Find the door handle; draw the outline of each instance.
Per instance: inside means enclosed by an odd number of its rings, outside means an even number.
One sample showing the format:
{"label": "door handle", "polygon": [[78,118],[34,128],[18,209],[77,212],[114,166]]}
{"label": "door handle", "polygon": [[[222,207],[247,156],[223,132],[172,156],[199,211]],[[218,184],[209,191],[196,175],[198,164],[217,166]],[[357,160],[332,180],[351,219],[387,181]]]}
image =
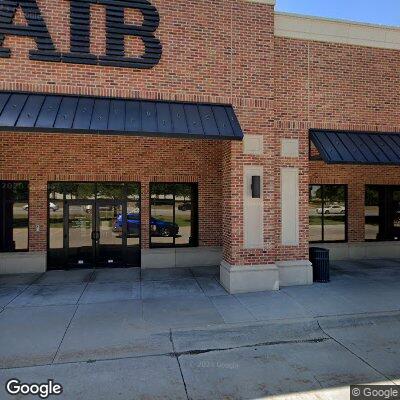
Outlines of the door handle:
{"label": "door handle", "polygon": [[91,236],[92,241],[96,241],[97,243],[100,239],[100,231],[92,231]]}

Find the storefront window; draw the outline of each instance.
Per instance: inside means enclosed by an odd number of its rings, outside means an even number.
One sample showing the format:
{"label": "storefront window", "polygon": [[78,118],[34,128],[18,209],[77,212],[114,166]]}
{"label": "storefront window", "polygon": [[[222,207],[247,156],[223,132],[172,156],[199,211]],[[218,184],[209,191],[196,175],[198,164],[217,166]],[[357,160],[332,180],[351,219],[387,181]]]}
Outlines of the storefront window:
{"label": "storefront window", "polygon": [[382,227],[381,209],[380,205],[381,197],[381,192],[378,187],[367,186],[365,196],[365,240],[379,240],[383,226]]}
{"label": "storefront window", "polygon": [[53,183],[49,185],[49,209],[48,213],[49,217],[49,247],[62,254],[63,248],[63,229],[64,201],[63,203],[64,196],[63,192],[64,188],[61,183]]}
{"label": "storefront window", "polygon": [[310,186],[309,205],[309,229],[310,241],[314,242],[318,242],[322,241],[322,213],[319,213],[318,210],[322,210],[322,186],[312,185],[314,186]]}
{"label": "storefront window", "polygon": [[82,200],[91,199],[95,199],[96,187],[94,183],[53,183],[52,186],[59,186],[61,191],[64,190],[65,194],[65,198],[68,200],[75,200],[77,199]]}
{"label": "storefront window", "polygon": [[400,240],[400,186],[382,186],[375,185],[373,186],[366,186],[365,193],[365,240],[370,241],[395,241]]}
{"label": "storefront window", "polygon": [[174,184],[156,183],[150,185],[151,199],[151,209],[150,230],[151,246],[155,247],[192,246],[197,246],[197,185],[193,184]]}
{"label": "storefront window", "polygon": [[97,199],[102,199],[115,200],[122,199],[126,197],[126,193],[125,191],[126,189],[124,184],[114,183],[98,183],[97,186]]}
{"label": "storefront window", "polygon": [[27,182],[12,182],[0,181],[0,251],[5,252],[28,251],[29,212],[29,191]]}
{"label": "storefront window", "polygon": [[342,242],[347,240],[347,187],[344,185],[311,185],[309,191],[309,234],[311,242]]}

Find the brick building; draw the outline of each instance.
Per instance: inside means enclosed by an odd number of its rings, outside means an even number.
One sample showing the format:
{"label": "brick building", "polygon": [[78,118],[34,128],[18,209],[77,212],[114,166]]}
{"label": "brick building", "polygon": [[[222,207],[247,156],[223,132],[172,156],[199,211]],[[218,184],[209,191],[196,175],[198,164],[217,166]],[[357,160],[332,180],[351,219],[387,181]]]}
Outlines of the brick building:
{"label": "brick building", "polygon": [[395,66],[400,64],[400,29],[278,13],[274,12],[274,0],[89,0],[85,1],[43,0],[15,2],[0,0],[0,198],[1,202],[0,273],[30,272],[51,269],[126,266],[156,267],[221,265],[221,281],[230,292],[277,289],[281,286],[312,283],[312,272],[308,257],[309,242],[323,242],[335,258],[386,256],[400,256],[399,185],[400,142],[397,135],[383,135],[399,131],[400,80]]}

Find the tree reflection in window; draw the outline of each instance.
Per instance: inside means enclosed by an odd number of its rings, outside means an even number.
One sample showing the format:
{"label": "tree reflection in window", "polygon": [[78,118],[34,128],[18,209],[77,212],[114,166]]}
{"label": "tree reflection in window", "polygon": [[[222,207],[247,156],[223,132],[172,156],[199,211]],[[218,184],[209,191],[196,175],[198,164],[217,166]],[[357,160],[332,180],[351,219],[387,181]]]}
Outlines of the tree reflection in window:
{"label": "tree reflection in window", "polygon": [[309,189],[309,236],[311,242],[338,242],[347,240],[347,189],[346,185],[311,185]]}
{"label": "tree reflection in window", "polygon": [[20,182],[0,181],[0,251],[5,252],[28,251],[29,212],[29,191],[27,182]]}
{"label": "tree reflection in window", "polygon": [[173,184],[167,183],[154,183],[150,185],[151,208],[150,209],[150,230],[151,246],[156,247],[162,247],[197,246],[197,185],[180,183]]}

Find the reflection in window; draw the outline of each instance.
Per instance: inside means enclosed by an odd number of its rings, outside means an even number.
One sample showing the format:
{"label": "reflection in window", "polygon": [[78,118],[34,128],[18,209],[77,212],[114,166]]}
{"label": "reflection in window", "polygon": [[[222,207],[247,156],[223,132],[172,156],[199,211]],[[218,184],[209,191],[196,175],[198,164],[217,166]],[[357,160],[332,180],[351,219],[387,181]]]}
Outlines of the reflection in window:
{"label": "reflection in window", "polygon": [[396,241],[400,240],[400,187],[393,187],[391,191],[390,198],[390,215],[389,222],[390,220],[389,227],[389,240],[396,240]]}
{"label": "reflection in window", "polygon": [[309,241],[316,242],[322,241],[322,214],[317,211],[322,209],[322,195],[321,186],[312,185],[314,186],[310,186],[309,205],[309,227],[310,237]]}
{"label": "reflection in window", "polygon": [[140,201],[140,185],[136,183],[131,183],[133,184],[126,184],[127,196],[127,197],[129,200]]}
{"label": "reflection in window", "polygon": [[85,200],[86,199],[95,199],[95,192],[96,192],[94,183],[53,183],[52,186],[53,188],[54,186],[58,187],[58,191],[62,192],[63,189],[65,193],[65,198],[68,200],[81,199]]}
{"label": "reflection in window", "polygon": [[140,201],[140,185],[136,183],[118,183],[102,182],[98,183],[72,182],[51,182],[48,186],[49,199],[60,200],[98,200],[102,199],[109,200],[115,200],[115,201],[128,199],[129,200]]}
{"label": "reflection in window", "polygon": [[346,241],[347,212],[346,201],[346,185],[311,185],[309,199],[309,216],[310,242],[327,242]]}
{"label": "reflection in window", "polygon": [[64,201],[60,200],[53,199],[49,201],[49,244],[50,248],[55,249],[63,249],[63,202]]}
{"label": "reflection in window", "polygon": [[141,224],[140,201],[140,185],[135,183],[132,184],[127,184],[126,186],[128,202],[127,205],[127,246],[140,246]]}
{"label": "reflection in window", "polygon": [[12,182],[0,181],[0,251],[6,252],[23,251],[28,251],[29,213],[29,191],[27,182]]}
{"label": "reflection in window", "polygon": [[151,245],[156,247],[171,246],[197,246],[197,185],[191,184],[169,184],[157,183],[150,186],[151,202],[151,212],[150,227]]}
{"label": "reflection in window", "polygon": [[400,186],[395,186],[375,185],[373,186],[366,186],[365,193],[365,239],[369,241],[400,241]]}
{"label": "reflection in window", "polygon": [[[91,200],[84,204],[73,204],[69,206],[70,214],[78,215],[86,221],[91,221],[94,206],[97,200],[108,200],[117,202],[122,202],[127,204],[127,246],[140,246],[140,184],[136,183],[115,183],[105,182],[93,183],[59,182],[52,182],[48,184],[49,206],[49,248],[55,256],[63,251],[64,243],[63,235],[64,229],[64,202],[74,200]],[[113,232],[115,238],[120,240],[123,234],[125,222],[123,209],[118,209],[118,205],[109,204],[103,205],[99,203],[98,210],[100,217],[100,223],[106,224]]]}
{"label": "reflection in window", "polygon": [[49,208],[48,212],[49,218],[49,247],[53,249],[63,249],[63,189],[60,184],[56,183],[48,185],[49,198],[49,202],[48,204]]}
{"label": "reflection in window", "polygon": [[125,185],[123,184],[105,183],[98,183],[97,186],[97,199],[106,199],[113,200],[124,199],[126,195],[125,192]]}
{"label": "reflection in window", "polygon": [[127,246],[137,246],[140,244],[141,222],[140,209],[140,205],[139,200],[135,202],[128,202],[127,205]]}
{"label": "reflection in window", "polygon": [[367,186],[365,194],[365,240],[379,240],[382,225],[380,205],[380,199],[381,197],[379,187]]}

